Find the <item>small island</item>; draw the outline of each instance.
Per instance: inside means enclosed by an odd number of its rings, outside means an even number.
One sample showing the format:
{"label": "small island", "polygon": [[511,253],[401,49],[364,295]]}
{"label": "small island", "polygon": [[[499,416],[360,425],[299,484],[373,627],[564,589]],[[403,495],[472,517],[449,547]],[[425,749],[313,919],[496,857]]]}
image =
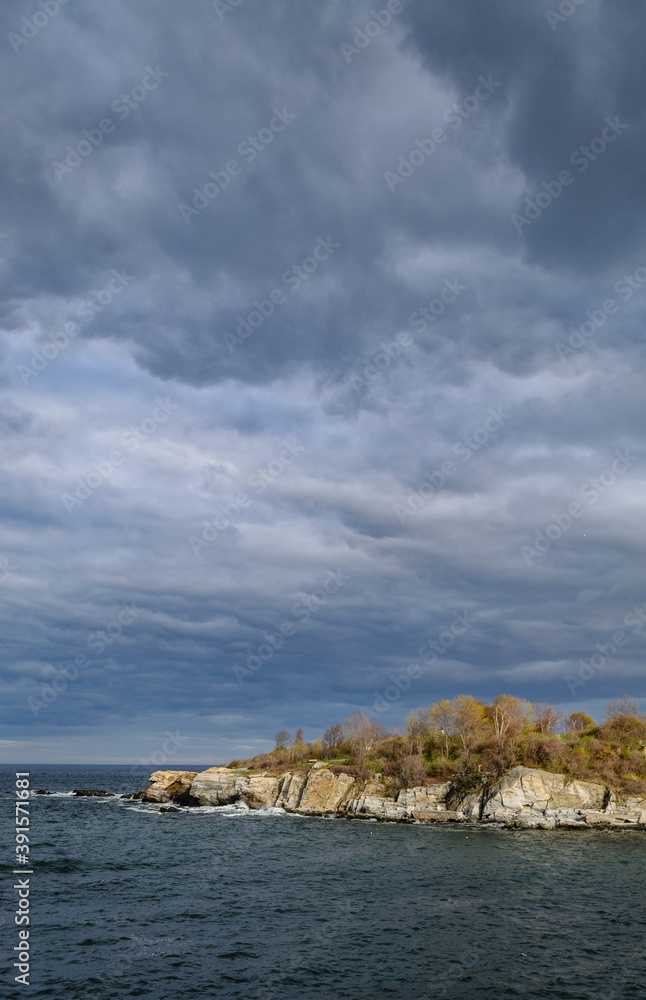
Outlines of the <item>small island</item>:
{"label": "small island", "polygon": [[170,812],[200,806],[224,806],[240,803],[252,809],[277,809],[309,816],[333,816],[403,822],[480,823],[533,828],[646,828],[646,720],[637,703],[627,696],[608,706],[603,724],[578,711],[563,718],[549,705],[536,705],[510,695],[499,695],[490,705],[466,695],[409,713],[406,734],[388,733],[383,725],[365,713],[357,711],[343,722],[329,727],[322,739],[306,743],[299,729],[293,740],[285,729],[276,734],[276,748],[270,753],[197,772],[165,770],[152,774],[150,787],[135,796],[145,802],[163,804]]}

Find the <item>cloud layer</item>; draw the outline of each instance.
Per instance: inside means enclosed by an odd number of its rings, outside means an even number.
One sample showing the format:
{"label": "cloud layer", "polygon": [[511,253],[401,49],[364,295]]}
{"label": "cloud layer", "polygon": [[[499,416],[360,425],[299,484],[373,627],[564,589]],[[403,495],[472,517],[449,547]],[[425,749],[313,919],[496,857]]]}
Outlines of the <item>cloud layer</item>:
{"label": "cloud layer", "polygon": [[537,0],[392,2],[241,3],[57,4],[16,3],[2,14],[5,145],[1,157],[3,519],[0,532],[5,760],[141,759],[170,731],[187,735],[183,759],[207,763],[265,747],[277,728],[304,726],[309,737],[361,706],[400,726],[409,708],[467,690],[486,699],[501,691],[593,711],[626,691],[644,700],[644,571],[643,322],[645,313],[643,39],[646,12],[628,2],[584,0],[567,16]]}

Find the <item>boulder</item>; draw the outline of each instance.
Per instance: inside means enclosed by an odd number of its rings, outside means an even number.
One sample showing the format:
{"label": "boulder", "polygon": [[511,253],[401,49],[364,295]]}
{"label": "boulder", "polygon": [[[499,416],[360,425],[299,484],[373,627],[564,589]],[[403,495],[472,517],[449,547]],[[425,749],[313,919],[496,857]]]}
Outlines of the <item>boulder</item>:
{"label": "boulder", "polygon": [[519,766],[510,770],[489,790],[481,812],[481,819],[488,822],[499,822],[508,825],[549,828],[560,826],[586,826],[585,811],[603,812],[606,799],[606,790],[604,786],[595,782],[570,780],[564,775]]}
{"label": "boulder", "polygon": [[216,806],[229,804],[239,800],[241,796],[239,789],[236,785],[236,781],[239,777],[239,773],[233,770],[219,767],[213,767],[194,776],[191,788],[191,793],[200,806]]}
{"label": "boulder", "polygon": [[446,811],[446,799],[451,787],[451,782],[446,783],[415,787],[401,790],[397,797],[397,805],[403,809],[408,817],[418,820],[437,819],[437,813]]}
{"label": "boulder", "polygon": [[344,774],[335,774],[328,769],[311,770],[304,783],[298,804],[298,812],[307,815],[322,815],[338,812],[342,807],[343,801],[349,797],[350,790],[355,786],[355,780],[352,776]]}
{"label": "boulder", "polygon": [[293,773],[287,772],[279,781],[279,790],[276,805],[281,807],[288,811],[297,811],[306,777],[303,773]]}
{"label": "boulder", "polygon": [[347,807],[347,816],[355,818],[373,818],[381,820],[402,821],[410,818],[408,811],[403,807],[399,805],[392,799],[381,796],[371,795],[361,795],[349,801]]}
{"label": "boulder", "polygon": [[196,775],[191,786],[191,794],[199,805],[226,805],[242,800],[253,809],[266,808],[275,805],[281,778],[263,775],[248,775],[229,769],[216,767]]}
{"label": "boulder", "polygon": [[268,776],[253,776],[239,778],[242,799],[253,809],[267,808],[275,805],[278,794],[279,778]]}
{"label": "boulder", "polygon": [[617,797],[614,792],[608,792],[604,813],[615,821],[613,825],[638,824],[646,827],[646,797],[624,796]]}
{"label": "boulder", "polygon": [[151,786],[141,794],[141,799],[146,802],[163,803],[174,801],[184,801],[189,805],[191,785],[198,772],[174,771],[158,771],[153,773],[150,778]]}

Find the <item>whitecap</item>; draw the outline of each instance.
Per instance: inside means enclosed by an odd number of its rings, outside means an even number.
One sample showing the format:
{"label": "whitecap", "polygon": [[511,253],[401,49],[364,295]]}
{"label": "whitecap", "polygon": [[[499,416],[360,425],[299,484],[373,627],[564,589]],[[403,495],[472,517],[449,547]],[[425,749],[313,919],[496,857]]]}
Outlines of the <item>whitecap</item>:
{"label": "whitecap", "polygon": [[133,811],[144,814],[149,815],[159,815],[160,813],[159,808],[140,806],[135,806],[129,805],[125,807],[129,811]]}
{"label": "whitecap", "polygon": [[73,791],[57,791],[55,792],[50,792],[45,795],[37,795],[33,792],[31,797],[41,799],[63,797],[74,797],[78,798]]}

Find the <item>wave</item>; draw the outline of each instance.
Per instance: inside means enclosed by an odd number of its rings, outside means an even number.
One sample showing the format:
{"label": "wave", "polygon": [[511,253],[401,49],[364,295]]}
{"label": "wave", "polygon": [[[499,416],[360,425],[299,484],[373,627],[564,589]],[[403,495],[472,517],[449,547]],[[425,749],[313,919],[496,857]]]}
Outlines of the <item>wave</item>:
{"label": "wave", "polygon": [[125,800],[127,804],[123,807],[128,811],[132,811],[151,816],[160,814],[160,809],[153,806],[155,805],[133,805],[129,804],[129,800]]}
{"label": "wave", "polygon": [[255,817],[286,815],[285,810],[280,807],[267,807],[260,809],[252,809],[245,802],[239,801],[234,803],[218,806],[204,806],[190,807],[184,811],[189,815],[199,816],[212,815],[220,815],[226,818],[233,818],[246,816]]}
{"label": "wave", "polygon": [[64,797],[80,799],[91,799],[102,802],[121,798],[122,793],[114,792],[110,792],[104,796],[91,796],[83,795],[79,796],[73,791],[49,791],[45,794],[32,793],[32,798],[42,799]]}
{"label": "wave", "polygon": [[[251,817],[262,817],[288,815],[282,807],[267,807],[260,809],[251,809],[245,802],[239,802],[218,806],[176,807],[177,811],[173,810],[170,814],[177,815],[180,811],[183,815],[198,817],[212,815],[219,815],[224,818]],[[123,800],[126,810],[152,815],[165,814],[161,811],[170,803],[142,803],[135,805],[131,804],[131,800]]]}
{"label": "wave", "polygon": [[46,799],[47,798],[70,797],[76,797],[73,791],[57,791],[53,792],[49,792],[44,795],[36,795],[36,793],[32,793],[32,798]]}

